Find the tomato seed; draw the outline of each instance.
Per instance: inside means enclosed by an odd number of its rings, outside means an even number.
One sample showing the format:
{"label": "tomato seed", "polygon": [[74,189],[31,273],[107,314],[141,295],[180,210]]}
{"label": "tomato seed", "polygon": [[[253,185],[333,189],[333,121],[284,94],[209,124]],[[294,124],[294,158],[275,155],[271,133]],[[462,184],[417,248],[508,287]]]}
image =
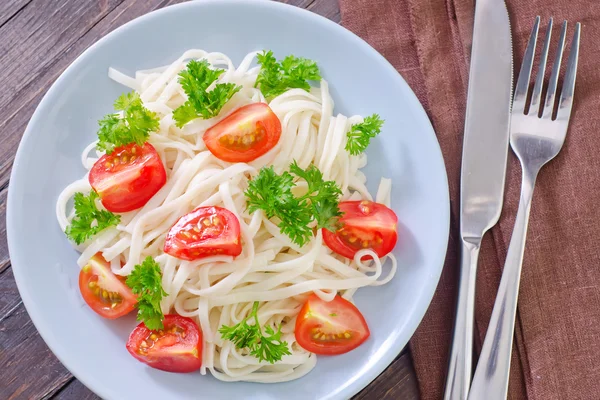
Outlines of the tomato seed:
{"label": "tomato seed", "polygon": [[89,282],[88,283],[88,287],[92,289],[96,286],[96,282],[92,281],[91,281]]}
{"label": "tomato seed", "polygon": [[352,236],[347,240],[351,243],[355,243],[357,241],[357,237],[356,236]]}
{"label": "tomato seed", "polygon": [[362,247],[365,248],[369,247],[369,242],[367,241],[363,241],[362,243]]}
{"label": "tomato seed", "polygon": [[352,335],[348,332],[345,332],[344,335],[345,338],[347,339],[351,338]]}

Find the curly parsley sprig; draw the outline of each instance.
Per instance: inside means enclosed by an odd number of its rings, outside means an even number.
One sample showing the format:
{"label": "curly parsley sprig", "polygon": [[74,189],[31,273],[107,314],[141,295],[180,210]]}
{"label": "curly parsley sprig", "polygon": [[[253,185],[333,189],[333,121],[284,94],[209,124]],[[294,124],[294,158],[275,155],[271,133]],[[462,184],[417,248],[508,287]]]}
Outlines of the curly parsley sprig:
{"label": "curly parsley sprig", "polygon": [[345,148],[351,155],[357,155],[365,151],[369,144],[371,139],[377,136],[380,132],[384,122],[377,113],[367,117],[366,117],[362,123],[353,125],[347,135],[347,142]]}
{"label": "curly parsley sprig", "polygon": [[264,96],[268,99],[275,97],[289,89],[296,88],[300,88],[309,91],[310,87],[309,81],[317,81],[321,79],[319,69],[315,61],[290,55],[286,57],[283,61],[279,63],[274,56],[272,51],[264,51],[257,55],[257,60],[261,68],[254,87],[259,87]]}
{"label": "curly parsley sprig", "polygon": [[143,321],[147,328],[151,330],[163,329],[163,322],[164,317],[160,305],[162,298],[167,295],[162,286],[162,273],[159,265],[150,255],[140,264],[136,265],[131,273],[126,280],[126,284],[131,288],[133,293],[137,295],[138,320]]}
{"label": "curly parsley sprig", "polygon": [[99,121],[99,126],[98,137],[99,141],[96,147],[100,150],[110,153],[117,147],[133,143],[142,146],[148,139],[150,132],[157,131],[159,127],[159,119],[157,114],[147,109],[143,104],[139,94],[135,92],[122,94],[114,103],[115,111],[122,111],[122,117],[118,114],[109,114]]}
{"label": "curly parsley sprig", "polygon": [[222,108],[241,87],[232,83],[218,83],[210,92],[208,89],[219,77],[225,71],[221,69],[211,69],[209,63],[205,60],[192,60],[188,62],[186,69],[180,72],[179,77],[179,81],[183,89],[188,96],[188,100],[181,106],[174,110],[173,117],[177,126],[181,128],[186,124],[194,119],[201,118],[206,119],[214,117],[218,115]]}
{"label": "curly parsley sprig", "polygon": [[[249,186],[245,193],[247,200],[248,211],[251,213],[259,209],[263,210],[269,219],[275,217],[280,221],[278,225],[282,233],[286,234],[292,241],[300,246],[305,245],[313,235],[312,229],[308,226],[313,220],[317,220],[317,227],[334,231],[338,228],[339,218],[342,214],[339,208],[339,197],[343,194],[334,181],[325,181],[320,170],[312,164],[305,170],[299,167],[295,161],[290,166],[290,172],[286,171],[279,175],[274,171],[273,167],[263,167],[257,176],[249,182]],[[306,194],[297,197],[292,193],[292,189],[295,185],[293,175],[306,181],[308,188]]]}
{"label": "curly parsley sprig", "polygon": [[86,196],[80,192],[74,194],[74,205],[75,215],[70,224],[65,231],[66,236],[79,245],[110,226],[116,226],[120,221],[120,216],[106,210],[102,210],[98,208],[96,201],[100,196],[93,190]]}
{"label": "curly parsley sprig", "polygon": [[[258,317],[259,302],[254,302],[251,314],[236,325],[230,326],[223,325],[219,330],[223,339],[228,340],[234,343],[238,349],[248,348],[250,354],[257,358],[259,362],[266,361],[272,364],[282,359],[284,355],[291,355],[287,342],[281,340],[281,324],[276,331],[270,326],[266,326],[263,333],[261,329]],[[254,324],[248,324],[250,320]]]}

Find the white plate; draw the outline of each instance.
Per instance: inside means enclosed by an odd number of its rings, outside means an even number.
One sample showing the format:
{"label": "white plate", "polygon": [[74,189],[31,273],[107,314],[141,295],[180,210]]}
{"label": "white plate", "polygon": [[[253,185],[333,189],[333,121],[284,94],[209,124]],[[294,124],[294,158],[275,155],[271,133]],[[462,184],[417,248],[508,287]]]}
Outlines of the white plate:
{"label": "white plate", "polygon": [[[386,368],[407,343],[428,307],[439,278],[446,250],[449,224],[448,188],[442,156],[433,130],[423,109],[406,83],[386,60],[358,37],[332,22],[309,12],[279,3],[219,0],[187,3],[162,9],[137,19],[112,32],[85,52],[65,71],[48,92],[32,117],[20,145],[11,176],[7,217],[8,242],[16,281],[25,306],[42,337],[67,368],[88,387],[105,399],[175,398],[216,399],[341,399],[350,397],[364,387]],[[223,383],[212,377],[195,374],[173,374],[151,369],[131,357],[125,349],[125,342],[135,323],[133,317],[115,321],[104,320],[88,308],[81,298],[77,286],[77,255],[66,240],[55,219],[55,202],[61,189],[85,173],[79,159],[81,150],[95,137],[98,119],[110,111],[113,100],[127,89],[107,79],[109,65],[127,73],[170,63],[190,47],[223,52],[237,63],[251,50],[272,49],[278,57],[292,54],[316,60],[331,87],[336,111],[349,115],[379,113],[385,120],[384,131],[368,148],[369,164],[365,170],[373,194],[381,175],[393,178],[392,207],[400,218],[399,244],[395,250],[400,269],[392,282],[382,287],[360,289],[355,298],[371,329],[371,338],[355,351],[336,357],[319,357],[316,368],[300,380],[277,384]]]}

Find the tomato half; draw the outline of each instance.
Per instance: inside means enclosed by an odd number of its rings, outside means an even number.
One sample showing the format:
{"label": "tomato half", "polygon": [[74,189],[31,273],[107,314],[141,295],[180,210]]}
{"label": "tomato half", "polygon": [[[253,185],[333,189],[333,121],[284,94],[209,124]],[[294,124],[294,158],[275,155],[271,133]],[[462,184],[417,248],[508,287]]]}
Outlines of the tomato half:
{"label": "tomato half", "polygon": [[240,226],[237,217],[227,209],[214,206],[209,207],[200,207],[180,218],[167,233],[164,249],[164,252],[180,259],[191,261],[213,255],[223,255],[238,256],[242,250],[240,238]]}
{"label": "tomato half", "polygon": [[329,355],[343,354],[352,350],[359,346],[371,335],[364,317],[353,304],[339,296],[328,302],[323,301],[317,295],[312,294],[302,308],[297,318],[295,329],[295,337],[298,344],[306,350],[316,354]]}
{"label": "tomato half", "polygon": [[282,129],[280,121],[268,105],[264,103],[254,103],[241,107],[221,121],[207,130],[203,135],[203,139],[210,152],[216,157],[224,161],[233,162],[249,162],[265,154],[275,146],[280,138]]}
{"label": "tomato half", "polygon": [[165,315],[163,322],[164,330],[150,330],[141,322],[130,334],[126,347],[130,354],[137,359],[153,368],[170,372],[190,372],[198,370],[201,366],[202,360],[202,332],[192,319],[176,315]]}
{"label": "tomato half", "polygon": [[111,270],[108,262],[98,252],[81,270],[79,276],[79,287],[83,298],[90,308],[103,317],[110,319],[114,319],[127,314],[133,310],[137,302],[136,298],[129,287],[124,282],[125,278],[114,275]]}
{"label": "tomato half", "polygon": [[369,201],[346,201],[339,204],[340,210],[345,214],[339,219],[343,227],[334,233],[323,228],[323,238],[326,245],[336,253],[348,258],[353,258],[357,251],[367,248],[372,249],[378,256],[382,257],[392,251],[397,241],[397,225],[398,219],[394,211],[381,204]]}
{"label": "tomato half", "polygon": [[157,152],[151,144],[147,143],[142,146],[134,143],[115,148],[113,152],[102,156],[93,166],[89,175],[89,183],[98,194],[105,208],[112,212],[125,212],[134,210],[142,207],[163,187],[166,182],[166,171]]}

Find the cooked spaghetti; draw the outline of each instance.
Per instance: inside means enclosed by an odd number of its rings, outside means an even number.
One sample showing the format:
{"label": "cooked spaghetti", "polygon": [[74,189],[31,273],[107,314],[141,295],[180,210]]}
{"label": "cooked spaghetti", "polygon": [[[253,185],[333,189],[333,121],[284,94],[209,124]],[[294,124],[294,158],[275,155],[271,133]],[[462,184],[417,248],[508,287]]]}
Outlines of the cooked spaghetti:
{"label": "cooked spaghetti", "polygon": [[[364,120],[361,116],[348,117],[334,113],[334,105],[325,80],[308,91],[298,88],[288,90],[267,102],[282,124],[281,138],[275,147],[254,161],[246,163],[231,163],[220,160],[208,150],[203,140],[204,132],[235,110],[247,104],[267,101],[255,83],[261,67],[253,66],[257,52],[249,53],[237,68],[225,54],[190,49],[168,66],[138,71],[131,77],[113,69],[109,69],[109,77],[137,92],[146,108],[156,113],[160,119],[159,128],[150,134],[148,141],[158,152],[167,173],[167,182],[142,208],[120,214],[120,224],[108,228],[76,247],[81,254],[77,263],[83,268],[96,253],[101,253],[116,275],[126,276],[149,255],[159,264],[162,271],[162,285],[167,294],[160,303],[163,314],[174,313],[193,318],[203,333],[202,375],[208,371],[218,379],[227,381],[281,382],[302,377],[316,365],[316,355],[299,347],[294,334],[296,316],[309,294],[313,293],[327,302],[339,294],[349,301],[359,287],[386,284],[396,273],[396,261],[392,253],[381,258],[370,248],[360,249],[352,259],[339,256],[324,245],[322,232],[318,228],[308,243],[301,247],[280,231],[275,221],[260,210],[249,214],[244,192],[262,167],[273,166],[275,173],[283,173],[294,160],[302,169],[314,165],[322,172],[324,180],[333,180],[342,191],[341,200],[373,200],[389,207],[391,182],[383,177],[374,200],[365,185],[367,177],[359,170],[367,164],[366,154],[352,155],[345,149],[349,129]],[[183,260],[163,252],[167,232],[181,216],[201,206],[219,206],[232,212],[239,221],[243,248],[239,257],[215,255],[191,261]],[[173,118],[173,111],[188,99],[177,78],[190,59],[208,61],[213,68],[225,69],[217,81],[242,86],[214,118],[194,120],[179,128]],[[220,335],[219,327],[235,325],[250,315],[255,302],[259,302],[258,319],[261,326],[281,327],[282,340],[288,343],[290,354],[275,363],[260,361]],[[91,189],[87,175],[63,189],[56,206],[56,215],[61,229],[66,230],[74,216],[70,204],[75,192],[89,193]],[[94,142],[85,148],[81,157],[84,168],[89,171],[102,155]],[[294,192],[306,191],[306,182],[298,182]],[[384,273],[382,265],[389,259],[390,267]]]}

